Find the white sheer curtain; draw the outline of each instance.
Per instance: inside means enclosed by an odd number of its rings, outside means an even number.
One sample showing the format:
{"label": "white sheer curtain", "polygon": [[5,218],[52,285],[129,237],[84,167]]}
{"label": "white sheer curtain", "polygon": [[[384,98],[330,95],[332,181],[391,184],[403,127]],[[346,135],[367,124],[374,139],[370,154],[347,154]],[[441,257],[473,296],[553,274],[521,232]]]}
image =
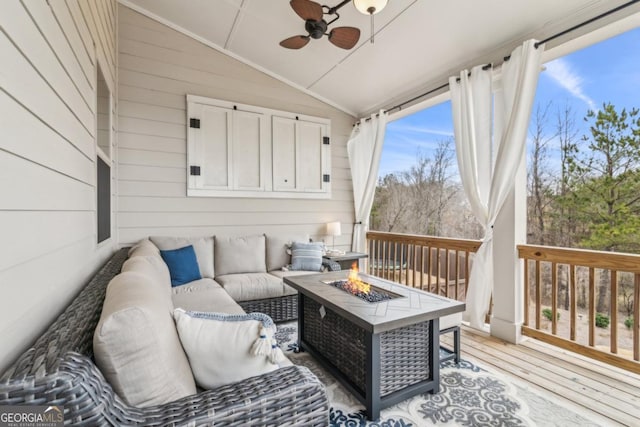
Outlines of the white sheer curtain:
{"label": "white sheer curtain", "polygon": [[355,221],[352,245],[352,250],[358,252],[366,252],[366,235],[370,212],[372,207],[383,144],[387,120],[387,114],[382,110],[377,114],[372,114],[369,120],[363,120],[353,129],[347,145],[349,161],[352,177],[355,211]]}
{"label": "white sheer curtain", "polygon": [[[459,170],[464,189],[474,213],[485,229],[484,241],[475,256],[471,273],[466,301],[467,308],[463,318],[475,328],[482,328],[489,306],[493,284],[493,224],[507,196],[513,187],[514,178],[525,148],[526,136],[540,69],[542,48],[536,49],[534,40],[530,40],[514,50],[502,69],[502,90],[497,92],[495,98],[495,116],[492,121],[491,75],[480,66],[473,68],[469,79],[467,70],[461,71],[458,84],[457,77],[450,78],[454,129]],[[492,145],[491,132],[492,123],[494,123],[494,140]]]}

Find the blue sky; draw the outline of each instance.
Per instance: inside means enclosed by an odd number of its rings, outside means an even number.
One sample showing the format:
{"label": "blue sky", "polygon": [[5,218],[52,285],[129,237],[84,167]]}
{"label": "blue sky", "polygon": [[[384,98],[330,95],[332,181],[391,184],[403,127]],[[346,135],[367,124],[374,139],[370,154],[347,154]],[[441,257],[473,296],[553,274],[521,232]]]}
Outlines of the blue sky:
{"label": "blue sky", "polygon": [[[556,108],[569,105],[576,114],[576,122],[583,135],[588,131],[583,118],[589,109],[597,109],[605,102],[612,102],[619,110],[622,106],[628,109],[640,106],[640,29],[636,29],[578,51],[545,64],[546,70],[540,74],[535,104],[545,105],[552,99]],[[408,169],[415,161],[417,151],[421,151],[427,155],[436,147],[439,141],[453,138],[453,130],[450,101],[446,102],[389,123],[387,129],[380,168],[379,176]],[[551,113],[551,120],[555,120],[555,115]]]}

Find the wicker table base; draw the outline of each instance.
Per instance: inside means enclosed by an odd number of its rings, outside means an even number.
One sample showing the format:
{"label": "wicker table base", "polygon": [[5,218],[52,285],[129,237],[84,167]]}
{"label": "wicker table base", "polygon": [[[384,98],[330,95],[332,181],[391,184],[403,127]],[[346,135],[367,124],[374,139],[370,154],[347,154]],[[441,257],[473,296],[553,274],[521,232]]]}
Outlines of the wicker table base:
{"label": "wicker table base", "polygon": [[395,299],[372,304],[326,283],[330,281],[345,279],[347,272],[332,272],[321,275],[287,277],[284,281],[298,291],[298,341],[301,349],[307,351],[325,367],[360,401],[365,405],[367,417],[371,420],[377,420],[381,409],[397,403],[417,394],[426,392],[435,393],[439,388],[439,317],[464,310],[464,304],[459,302],[397,284],[389,281],[361,274],[361,278],[379,288],[397,295]]}
{"label": "wicker table base", "polygon": [[395,404],[417,394],[426,392],[435,393],[439,386],[439,356],[433,353],[433,349],[438,349],[438,318],[376,334],[366,331],[328,308],[324,308],[324,318],[321,314],[321,304],[299,293],[298,340],[301,349],[307,351],[327,369],[366,406],[367,417],[371,420],[378,420],[381,409]]}

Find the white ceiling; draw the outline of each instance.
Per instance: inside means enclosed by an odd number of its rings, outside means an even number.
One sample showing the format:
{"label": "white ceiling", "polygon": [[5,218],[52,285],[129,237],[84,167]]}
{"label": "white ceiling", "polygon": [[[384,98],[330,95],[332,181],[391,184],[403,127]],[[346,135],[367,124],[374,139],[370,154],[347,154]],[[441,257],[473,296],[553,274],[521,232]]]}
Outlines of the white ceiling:
{"label": "white ceiling", "polygon": [[[280,41],[293,35],[304,34],[304,22],[291,8],[288,0],[120,0],[126,5],[207,41],[214,46],[356,116],[362,116],[382,108],[387,108],[446,82],[448,76],[475,65],[490,62],[497,63],[522,41],[531,38],[541,40],[627,2],[623,0],[390,0],[386,8],[375,16],[375,44],[369,42],[370,18],[357,12],[351,3],[339,10],[341,18],[330,26],[354,26],[361,29],[361,38],[357,45],[349,51],[335,47],[326,38],[311,40],[307,46],[299,50],[290,50],[278,46]],[[636,4],[579,31],[574,32],[553,44],[568,40],[604,24],[639,11],[640,4]],[[332,0],[327,4],[334,7],[340,0]]]}

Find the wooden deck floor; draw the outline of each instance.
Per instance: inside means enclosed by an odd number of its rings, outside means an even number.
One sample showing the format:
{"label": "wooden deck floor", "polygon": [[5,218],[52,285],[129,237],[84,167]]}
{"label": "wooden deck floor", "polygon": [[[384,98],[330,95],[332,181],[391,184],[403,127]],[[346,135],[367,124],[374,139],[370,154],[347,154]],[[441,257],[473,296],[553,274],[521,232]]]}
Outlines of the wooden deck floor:
{"label": "wooden deck floor", "polygon": [[[563,402],[594,422],[603,425],[617,425],[640,426],[640,376],[587,358],[533,339],[529,339],[520,345],[510,344],[481,332],[462,326],[462,357],[476,360],[482,365],[505,375],[525,382],[538,391],[548,400]],[[442,337],[445,342],[449,337]]]}

